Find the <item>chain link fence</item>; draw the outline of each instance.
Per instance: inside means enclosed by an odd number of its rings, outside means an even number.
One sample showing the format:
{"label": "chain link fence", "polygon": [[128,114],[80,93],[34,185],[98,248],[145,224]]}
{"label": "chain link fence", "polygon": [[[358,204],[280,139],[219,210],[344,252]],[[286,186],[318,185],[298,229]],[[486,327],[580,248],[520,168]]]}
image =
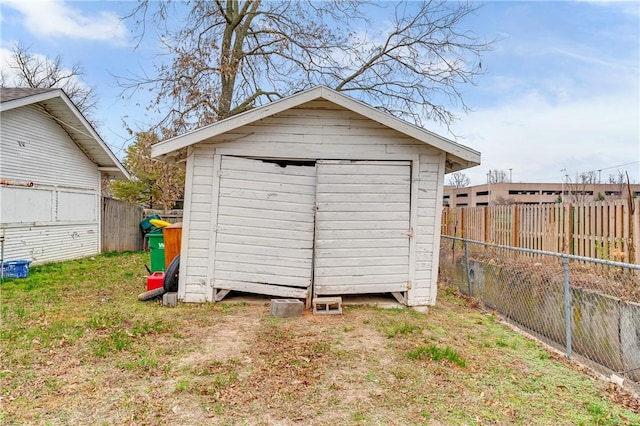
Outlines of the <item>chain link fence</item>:
{"label": "chain link fence", "polygon": [[565,352],[569,359],[576,357],[581,362],[617,380],[626,379],[636,383],[640,382],[640,265],[636,265],[535,250],[510,247],[446,236],[442,236],[440,257],[440,285],[456,287],[460,292],[477,300],[487,309],[495,310],[507,321],[549,345]]}

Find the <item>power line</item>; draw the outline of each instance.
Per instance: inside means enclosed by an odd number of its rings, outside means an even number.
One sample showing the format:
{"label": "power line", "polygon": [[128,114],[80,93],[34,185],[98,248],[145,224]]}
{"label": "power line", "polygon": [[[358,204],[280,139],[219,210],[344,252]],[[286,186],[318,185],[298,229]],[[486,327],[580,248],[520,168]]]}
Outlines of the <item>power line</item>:
{"label": "power line", "polygon": [[[588,174],[606,170],[616,169],[618,168],[636,164],[640,164],[640,159],[639,161],[635,161],[627,163],[614,166],[607,167],[590,170],[588,171],[576,172],[576,175]],[[560,176],[555,176],[543,178],[540,179],[541,181],[552,180],[554,181],[558,179],[564,179],[566,175],[570,175],[570,173],[566,173]]]}

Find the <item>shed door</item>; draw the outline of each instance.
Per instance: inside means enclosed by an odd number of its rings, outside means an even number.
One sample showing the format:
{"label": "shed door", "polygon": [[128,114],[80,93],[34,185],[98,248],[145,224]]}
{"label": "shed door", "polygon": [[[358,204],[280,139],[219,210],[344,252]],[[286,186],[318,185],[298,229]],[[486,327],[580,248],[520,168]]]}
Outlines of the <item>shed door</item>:
{"label": "shed door", "polygon": [[278,164],[251,159],[223,156],[221,160],[221,169],[214,271],[214,289],[236,290],[276,296],[305,298],[310,296],[313,248],[316,169],[313,164],[308,165]]}
{"label": "shed door", "polygon": [[388,161],[317,161],[316,214],[316,243],[314,265],[314,295],[320,295],[395,292],[408,290],[410,209],[410,162]]}

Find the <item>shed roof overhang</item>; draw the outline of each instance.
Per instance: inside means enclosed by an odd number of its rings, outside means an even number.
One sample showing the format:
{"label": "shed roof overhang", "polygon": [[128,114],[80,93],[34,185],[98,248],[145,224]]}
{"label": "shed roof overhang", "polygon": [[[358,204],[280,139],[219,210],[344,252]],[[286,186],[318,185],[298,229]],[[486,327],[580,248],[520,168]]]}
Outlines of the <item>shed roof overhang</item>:
{"label": "shed roof overhang", "polygon": [[61,126],[87,157],[97,165],[100,171],[107,173],[116,178],[123,178],[130,179],[130,175],[121,163],[91,125],[64,92],[62,89],[55,89],[39,91],[23,90],[24,96],[20,96],[20,89],[7,89],[12,91],[10,98],[4,96],[0,104],[0,111],[7,111],[34,104],[41,106],[42,110]]}
{"label": "shed roof overhang", "polygon": [[177,137],[154,144],[151,153],[152,157],[160,157],[183,148],[187,147],[287,110],[315,100],[325,100],[352,111],[424,143],[446,152],[446,173],[457,171],[479,165],[481,156],[479,152],[379,110],[325,86],[319,86],[228,118]]}

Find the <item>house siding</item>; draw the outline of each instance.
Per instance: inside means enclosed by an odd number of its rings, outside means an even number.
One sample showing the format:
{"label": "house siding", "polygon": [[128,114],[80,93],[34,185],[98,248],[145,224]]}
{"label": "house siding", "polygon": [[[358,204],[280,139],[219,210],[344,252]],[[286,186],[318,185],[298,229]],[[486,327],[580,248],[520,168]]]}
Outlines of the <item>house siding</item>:
{"label": "house siding", "polygon": [[319,100],[296,107],[193,145],[187,159],[187,187],[183,251],[186,255],[181,271],[179,299],[190,302],[212,301],[215,272],[215,242],[217,227],[219,176],[219,162],[216,170],[215,159],[225,155],[255,158],[273,158],[297,160],[378,160],[411,161],[412,167],[418,167],[418,173],[412,174],[411,193],[412,206],[411,213],[414,243],[408,278],[414,280],[408,293],[408,305],[435,304],[438,257],[433,255],[439,240],[434,235],[438,218],[438,189],[444,177],[444,156],[443,152],[351,111],[338,107],[331,102]]}
{"label": "house siding", "polygon": [[0,174],[3,179],[13,179],[31,181],[39,185],[50,185],[94,191],[99,190],[96,182],[99,178],[97,167],[79,148],[59,124],[46,113],[35,106],[24,107],[2,112],[2,127],[1,131],[2,139],[2,161],[0,165]]}
{"label": "house siding", "polygon": [[[27,259],[37,263],[70,259],[98,253],[100,249],[100,173],[97,167],[79,148],[59,124],[44,111],[32,105],[2,112],[2,126],[0,134],[0,149],[2,156],[0,163],[0,178],[13,183],[0,187],[1,210],[0,221],[6,230],[5,249],[5,259]],[[32,187],[21,185],[27,182],[33,183]]]}

